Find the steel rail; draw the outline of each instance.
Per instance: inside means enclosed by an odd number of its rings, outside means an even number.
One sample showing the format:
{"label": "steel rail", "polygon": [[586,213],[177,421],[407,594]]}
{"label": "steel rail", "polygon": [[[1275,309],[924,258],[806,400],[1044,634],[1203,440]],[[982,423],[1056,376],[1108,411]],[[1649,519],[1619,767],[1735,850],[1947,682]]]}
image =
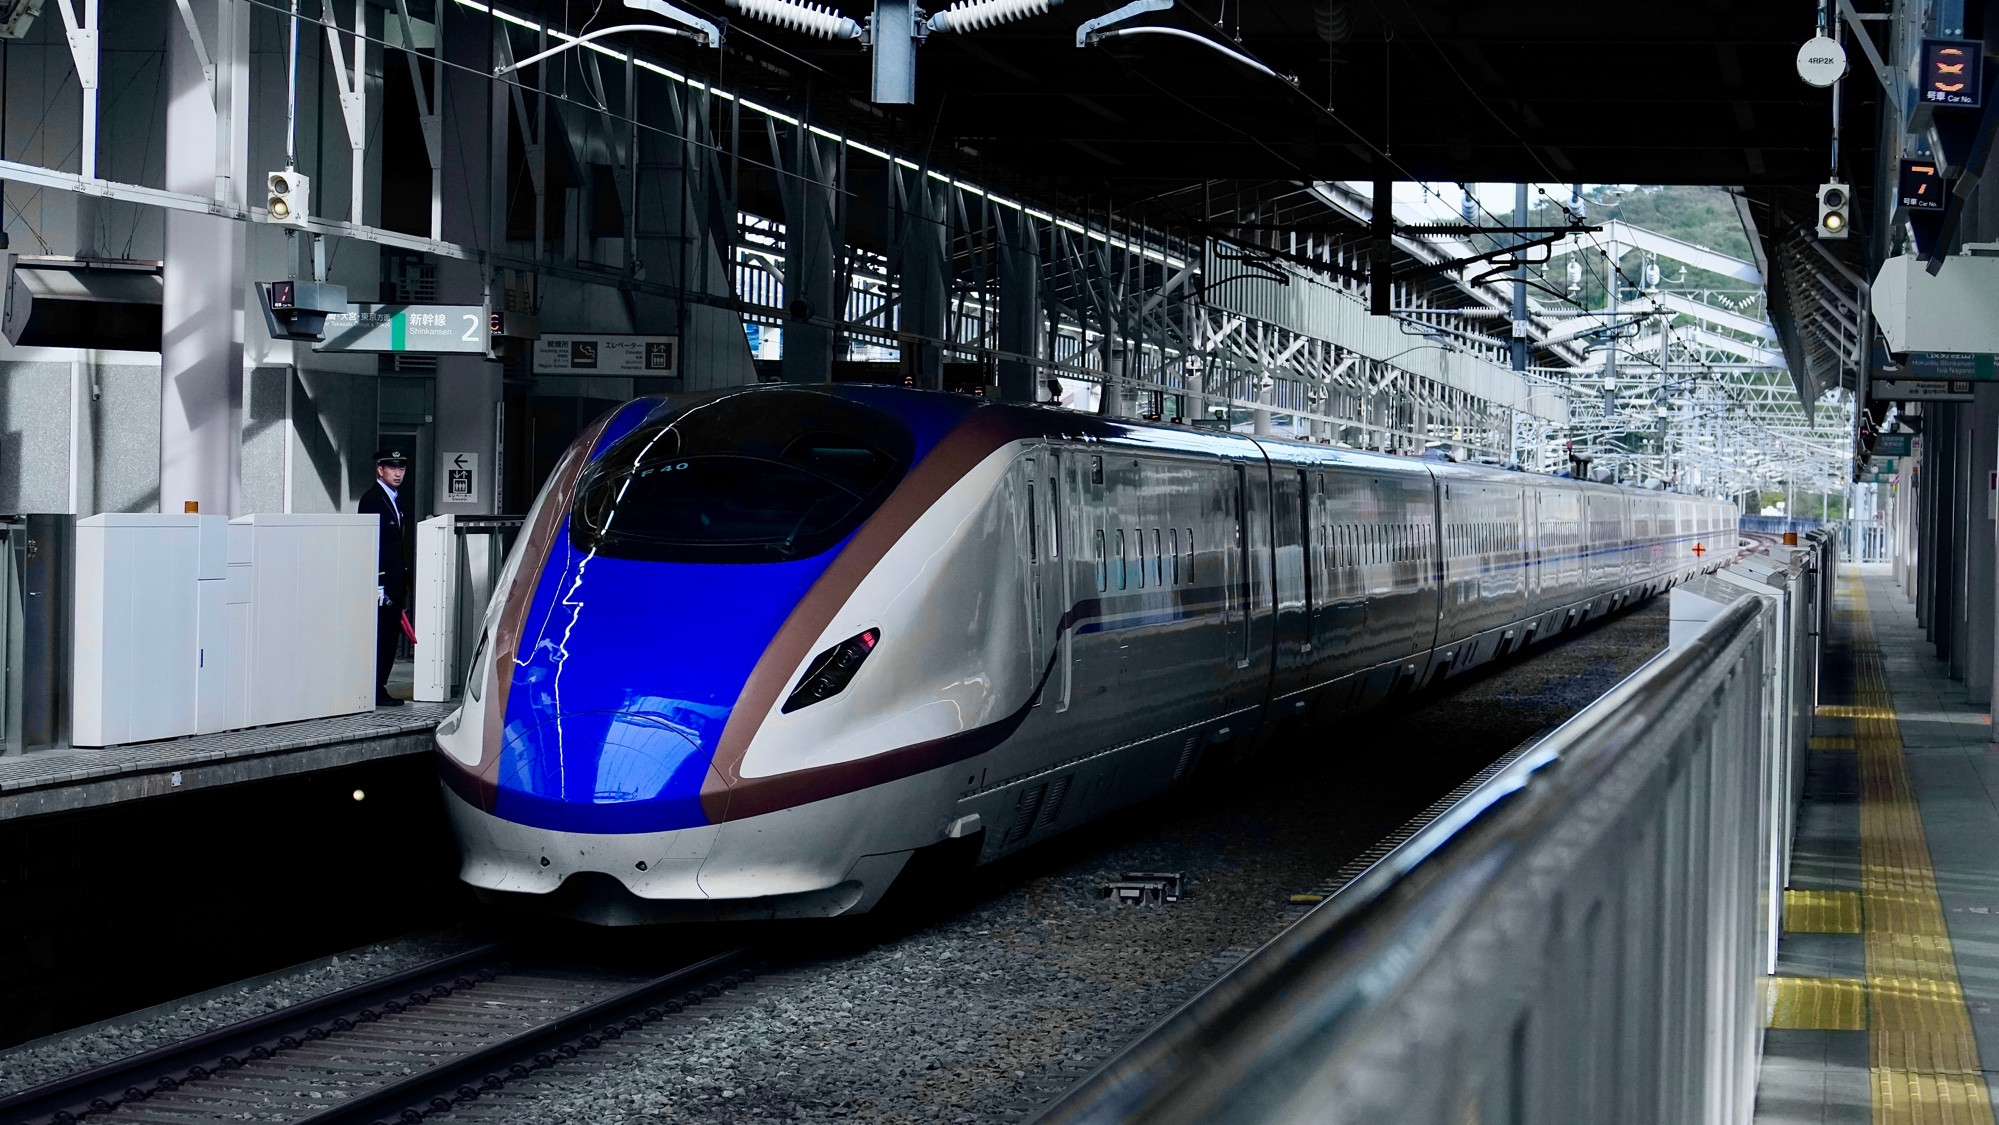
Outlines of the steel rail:
{"label": "steel rail", "polygon": [[170,1089],[234,1068],[262,1047],[265,1058],[284,1051],[283,1038],[313,1039],[321,1024],[352,1017],[415,992],[425,992],[488,963],[498,963],[501,947],[497,942],[429,961],[394,974],[311,999],[73,1074],[0,1098],[0,1123],[78,1120],[107,1113],[123,1102],[141,1100],[157,1090]]}
{"label": "steel rail", "polygon": [[1255,1119],[1295,1089],[1312,1057],[1349,1053],[1362,1041],[1376,1013],[1410,985],[1434,949],[1537,841],[1595,793],[1596,784],[1653,750],[1646,731],[1697,705],[1729,675],[1724,659],[1757,636],[1759,606],[1747,598],[1723,610],[1698,639],[1655,659],[1459,801],[1449,810],[1081,1081],[1032,1119],[1034,1125],[1099,1125],[1138,1120],[1171,1122]]}
{"label": "steel rail", "polygon": [[[737,983],[733,978],[718,986],[714,980],[747,959],[749,950],[741,949],[717,954],[695,964],[643,982],[610,997],[467,1054],[447,1060],[407,1078],[389,1083],[319,1112],[295,1119],[302,1125],[364,1125],[371,1122],[402,1123],[419,1121],[428,1114],[444,1112],[553,1062],[555,1057],[570,1058],[703,1000],[701,985],[711,996]],[[670,997],[675,991],[686,994],[680,1000]]]}

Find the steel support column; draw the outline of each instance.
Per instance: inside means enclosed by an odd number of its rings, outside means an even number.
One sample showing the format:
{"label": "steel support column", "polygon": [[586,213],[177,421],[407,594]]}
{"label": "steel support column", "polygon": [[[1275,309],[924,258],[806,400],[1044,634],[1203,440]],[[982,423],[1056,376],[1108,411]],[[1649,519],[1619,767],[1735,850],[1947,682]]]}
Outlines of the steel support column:
{"label": "steel support column", "polygon": [[[471,18],[465,10],[439,4],[438,58],[474,63],[474,69],[440,68],[436,99],[429,116],[438,138],[436,168],[445,174],[435,179],[434,216],[441,238],[466,245],[495,247],[504,243],[506,184],[496,154],[506,142],[509,109],[507,90],[485,77],[498,53],[493,38],[499,33],[492,21]],[[430,463],[418,465],[418,485],[432,494],[431,511],[469,515],[497,512],[498,411],[502,393],[501,364],[476,355],[438,356],[435,417],[429,449],[419,451]],[[494,280],[489,266],[445,258],[438,263],[439,299],[451,303],[479,304],[489,296]],[[477,457],[472,504],[447,505],[443,452]]]}
{"label": "steel support column", "polygon": [[[1041,263],[1038,238],[1033,219],[1024,213],[1001,210],[999,216],[1000,235],[997,345],[1002,354],[1043,358],[1041,342]],[[999,399],[1011,402],[1034,402],[1038,397],[1035,365],[1027,360],[1002,356],[997,365]]]}
{"label": "steel support column", "polygon": [[835,227],[836,157],[833,144],[809,133],[803,126],[791,126],[788,166],[780,171],[785,215],[784,277],[788,306],[783,332],[782,378],[787,383],[818,383],[830,381],[836,337],[833,325],[844,317],[844,295],[839,290],[840,243]]}
{"label": "steel support column", "polygon": [[903,188],[897,192],[896,238],[891,267],[899,296],[903,372],[922,388],[941,389],[950,289],[950,226],[948,200],[943,187],[918,170],[897,169]]}
{"label": "steel support column", "polygon": [[[241,503],[241,418],[244,376],[242,330],[253,321],[245,311],[247,227],[228,218],[169,210],[165,217],[159,510],[178,513],[191,501],[204,512],[235,515]],[[205,60],[189,35],[174,35],[166,43],[169,96],[166,107],[166,188],[205,197],[220,192],[225,206],[243,208],[247,203],[249,15],[246,6],[234,0],[200,0],[193,5],[194,19],[213,54]],[[212,101],[204,61],[214,64],[215,95]]]}
{"label": "steel support column", "polygon": [[1995,453],[1999,453],[1999,384],[1976,383],[1976,401],[1965,409],[1970,503],[1965,508],[1967,553],[1965,622],[1966,682],[1969,703],[1989,707],[1993,696],[1995,579],[1996,546],[1991,481],[1995,467]]}

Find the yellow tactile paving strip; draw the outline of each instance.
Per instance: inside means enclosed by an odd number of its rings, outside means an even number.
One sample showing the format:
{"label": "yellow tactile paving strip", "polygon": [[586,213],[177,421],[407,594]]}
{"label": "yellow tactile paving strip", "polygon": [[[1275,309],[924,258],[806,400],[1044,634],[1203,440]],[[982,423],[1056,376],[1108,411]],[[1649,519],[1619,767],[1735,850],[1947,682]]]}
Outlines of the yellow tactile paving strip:
{"label": "yellow tactile paving strip", "polygon": [[1784,930],[1797,933],[1861,933],[1861,901],[1858,892],[1839,891],[1786,890],[1784,894]]}
{"label": "yellow tactile paving strip", "polygon": [[1866,982],[1844,978],[1802,977],[1780,976],[1769,978],[1767,1026],[1773,1028],[1816,1030],[1866,1030]]}
{"label": "yellow tactile paving strip", "polygon": [[1842,716],[1855,719],[1854,745],[1859,757],[1862,890],[1860,906],[1865,953],[1873,1122],[1890,1125],[1994,1125],[1995,1120],[1942,911],[1921,818],[1911,786],[1880,650],[1873,635],[1864,592],[1857,581],[1848,581],[1843,592],[1851,606],[1855,699]]}

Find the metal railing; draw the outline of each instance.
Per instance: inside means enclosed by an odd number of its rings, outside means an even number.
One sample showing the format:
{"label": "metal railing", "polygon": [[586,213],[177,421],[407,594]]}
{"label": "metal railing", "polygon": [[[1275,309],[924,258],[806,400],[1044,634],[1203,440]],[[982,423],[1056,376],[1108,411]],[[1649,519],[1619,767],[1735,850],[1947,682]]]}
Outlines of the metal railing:
{"label": "metal railing", "polygon": [[1891,528],[1885,524],[1859,520],[1841,521],[1841,558],[1860,563],[1884,563],[1892,560]]}
{"label": "metal railing", "polygon": [[[1784,666],[1812,658],[1816,644],[1796,644],[1778,602],[1817,614],[1816,596],[1777,598],[1736,583],[1711,590],[1721,607],[1695,637],[1653,661],[1533,748],[1063,1097],[1037,1125],[1123,1122],[1396,1122],[1602,1125],[1605,1121],[1748,1123],[1752,1117],[1762,1022],[1761,984],[1773,922],[1768,898],[1790,799],[1782,780],[1796,734],[1769,717],[1810,707],[1809,686]],[[1786,563],[1789,589],[1829,588],[1828,535],[1807,539],[1808,564]]]}

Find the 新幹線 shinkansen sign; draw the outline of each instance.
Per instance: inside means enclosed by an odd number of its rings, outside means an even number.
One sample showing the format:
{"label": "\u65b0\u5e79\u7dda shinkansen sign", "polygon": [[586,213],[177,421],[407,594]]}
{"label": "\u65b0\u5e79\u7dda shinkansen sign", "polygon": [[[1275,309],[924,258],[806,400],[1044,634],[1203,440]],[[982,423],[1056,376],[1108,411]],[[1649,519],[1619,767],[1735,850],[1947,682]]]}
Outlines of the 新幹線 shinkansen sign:
{"label": "\u65b0\u5e79\u7dda shinkansen sign", "polygon": [[330,313],[325,321],[323,338],[312,345],[316,352],[374,352],[436,354],[483,354],[487,346],[486,319],[482,306],[419,304],[350,304],[345,312]]}
{"label": "\u65b0\u5e79\u7dda shinkansen sign", "polygon": [[678,377],[678,336],[609,335],[602,334],[544,334],[534,343],[533,370],[535,374]]}

